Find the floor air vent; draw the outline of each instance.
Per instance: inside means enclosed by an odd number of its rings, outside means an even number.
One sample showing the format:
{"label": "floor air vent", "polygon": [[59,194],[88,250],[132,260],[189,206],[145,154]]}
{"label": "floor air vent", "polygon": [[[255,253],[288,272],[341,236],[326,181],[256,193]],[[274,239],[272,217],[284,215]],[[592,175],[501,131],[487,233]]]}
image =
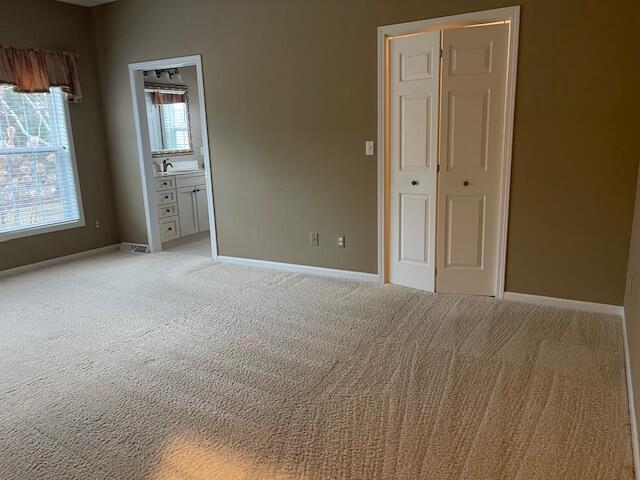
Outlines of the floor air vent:
{"label": "floor air vent", "polygon": [[125,253],[140,254],[144,254],[149,253],[149,249],[148,245],[144,244],[139,244],[122,242],[120,247],[120,251]]}

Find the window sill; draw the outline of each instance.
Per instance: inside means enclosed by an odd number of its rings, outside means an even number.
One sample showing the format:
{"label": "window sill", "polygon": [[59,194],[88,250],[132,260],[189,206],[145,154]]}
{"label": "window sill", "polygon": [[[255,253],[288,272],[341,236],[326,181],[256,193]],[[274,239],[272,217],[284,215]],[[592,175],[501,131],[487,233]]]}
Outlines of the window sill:
{"label": "window sill", "polygon": [[54,224],[31,228],[27,228],[20,230],[2,233],[0,233],[0,243],[11,240],[33,236],[65,230],[83,227],[85,226],[85,222],[83,218],[76,221]]}

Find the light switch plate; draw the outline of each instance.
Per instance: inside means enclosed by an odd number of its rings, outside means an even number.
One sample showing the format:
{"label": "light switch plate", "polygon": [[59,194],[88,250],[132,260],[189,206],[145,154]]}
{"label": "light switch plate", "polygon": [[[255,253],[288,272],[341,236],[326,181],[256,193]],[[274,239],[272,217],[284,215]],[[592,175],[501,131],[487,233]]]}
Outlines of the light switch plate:
{"label": "light switch plate", "polygon": [[375,155],[375,142],[373,141],[366,141],[365,144],[365,153],[367,156],[371,156]]}

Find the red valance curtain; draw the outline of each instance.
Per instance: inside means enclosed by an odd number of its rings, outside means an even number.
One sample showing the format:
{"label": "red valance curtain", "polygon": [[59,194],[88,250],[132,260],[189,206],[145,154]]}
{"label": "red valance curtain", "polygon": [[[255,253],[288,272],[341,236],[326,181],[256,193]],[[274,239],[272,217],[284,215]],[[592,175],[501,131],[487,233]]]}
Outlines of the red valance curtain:
{"label": "red valance curtain", "polygon": [[185,99],[185,95],[183,93],[177,94],[169,93],[158,91],[154,91],[153,100],[154,105],[170,104],[181,103],[186,103]]}
{"label": "red valance curtain", "polygon": [[67,94],[68,102],[79,103],[82,99],[82,95],[76,65],[77,55],[68,52],[27,49],[17,49],[10,47],[0,47],[0,84],[7,84],[14,85],[16,91],[25,93],[48,92],[50,87],[61,87]]}

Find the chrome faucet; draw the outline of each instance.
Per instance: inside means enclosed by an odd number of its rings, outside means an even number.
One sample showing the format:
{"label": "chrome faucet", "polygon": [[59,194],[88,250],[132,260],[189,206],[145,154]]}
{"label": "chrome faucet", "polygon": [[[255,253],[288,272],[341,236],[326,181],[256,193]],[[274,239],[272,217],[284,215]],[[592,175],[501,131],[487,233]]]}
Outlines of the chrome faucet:
{"label": "chrome faucet", "polygon": [[164,159],[162,163],[162,172],[165,173],[167,172],[169,166],[173,168],[173,164],[167,161],[170,159],[166,158],[168,159]]}

